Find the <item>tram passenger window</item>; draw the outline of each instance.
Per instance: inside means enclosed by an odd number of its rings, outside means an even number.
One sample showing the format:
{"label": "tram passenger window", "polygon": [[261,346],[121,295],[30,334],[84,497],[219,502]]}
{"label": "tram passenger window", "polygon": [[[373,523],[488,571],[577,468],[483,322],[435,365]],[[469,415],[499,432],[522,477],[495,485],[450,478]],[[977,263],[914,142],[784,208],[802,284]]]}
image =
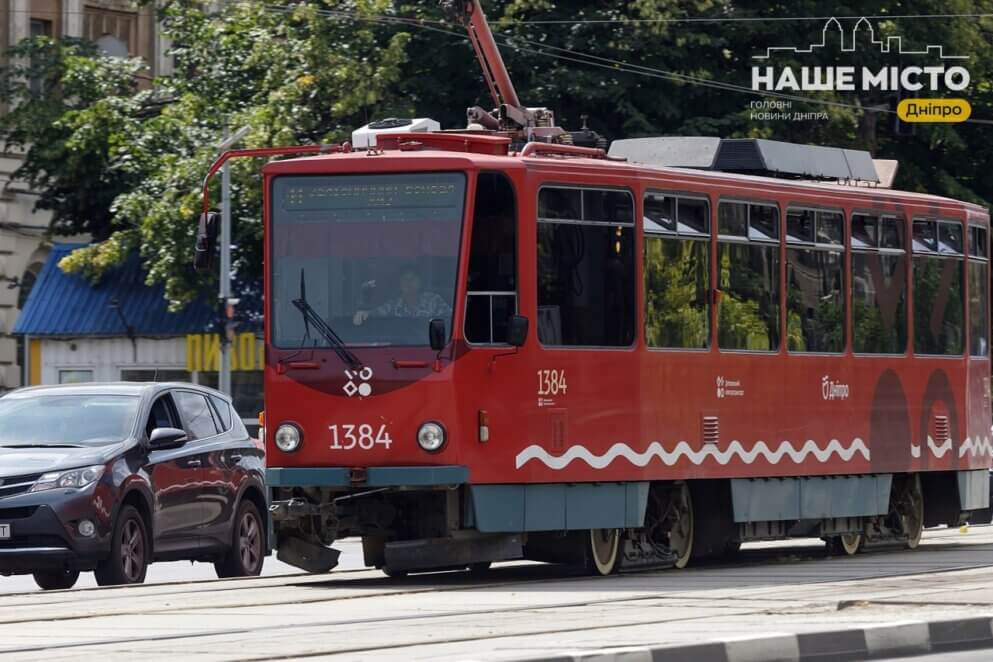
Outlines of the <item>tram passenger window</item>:
{"label": "tram passenger window", "polygon": [[[543,187],[539,193],[538,246],[538,336],[542,344],[556,346],[631,346],[635,335],[634,208],[633,198],[628,191],[553,187]],[[582,202],[577,219],[556,206],[561,204],[568,205],[578,197]]]}
{"label": "tram passenger window", "polygon": [[517,311],[516,259],[517,219],[514,188],[507,176],[501,173],[484,172],[478,175],[470,253],[466,304],[465,335],[468,342],[475,344],[506,343],[509,320]]}
{"label": "tram passenger window", "polygon": [[779,208],[772,204],[723,201],[719,204],[718,215],[718,231],[720,235],[744,237],[760,240],[779,240]]}
{"label": "tram passenger window", "polygon": [[[710,330],[708,300],[710,276],[710,255],[708,237],[710,212],[708,200],[650,192],[645,195],[645,242],[644,251],[645,317],[645,336],[647,346],[665,348],[707,348]],[[651,217],[659,218],[656,211],[662,207],[662,199],[673,211],[671,224],[650,223]]]}
{"label": "tram passenger window", "polygon": [[986,229],[978,226],[970,226],[969,231],[969,256],[984,258],[988,257],[987,234]]}
{"label": "tram passenger window", "polygon": [[969,307],[970,329],[970,356],[987,356],[989,351],[989,326],[987,322],[988,316],[990,278],[988,268],[987,229],[977,226],[969,226],[968,240],[969,244]]}
{"label": "tram passenger window", "polygon": [[788,350],[800,352],[839,353],[843,351],[845,343],[845,311],[844,302],[843,253],[839,251],[790,247],[787,251],[787,318]]}
{"label": "tram passenger window", "polygon": [[644,227],[646,232],[655,231],[666,231],[675,232],[677,228],[675,210],[675,198],[669,195],[649,193],[644,198]]}
{"label": "tram passenger window", "polygon": [[914,303],[914,351],[919,354],[946,355],[962,355],[964,345],[963,258],[955,253],[956,237],[961,238],[961,224],[955,223],[959,228],[938,228],[949,222],[938,222],[928,219],[914,219],[913,291]]}
{"label": "tram passenger window", "polygon": [[787,240],[809,243],[814,242],[814,227],[815,211],[811,210],[789,210],[787,214]]}
{"label": "tram passenger window", "polygon": [[768,351],[777,349],[779,345],[779,245],[773,244],[722,242],[718,246],[718,275],[721,294],[718,313],[718,344],[723,349],[752,350]]}
{"label": "tram passenger window", "polygon": [[880,240],[879,247],[883,249],[894,249],[905,250],[904,236],[905,224],[905,220],[892,217],[882,217],[880,227]]}
{"label": "tram passenger window", "polygon": [[906,276],[907,258],[903,241],[904,220],[895,218],[854,213],[852,220],[852,317],[853,329],[852,344],[854,352],[869,354],[904,354],[907,346],[907,280]]}
{"label": "tram passenger window", "polygon": [[748,205],[744,203],[730,202],[720,202],[718,210],[718,231],[720,235],[747,237],[748,233]]}
{"label": "tram passenger window", "polygon": [[843,215],[836,212],[826,212],[820,211],[816,213],[816,243],[844,246]]}
{"label": "tram passenger window", "polygon": [[779,222],[780,220],[778,207],[764,204],[750,204],[748,206],[750,233],[750,237],[754,239],[769,239],[778,240],[779,236]]}
{"label": "tram passenger window", "polygon": [[975,356],[987,356],[988,352],[989,332],[989,327],[987,323],[990,280],[988,270],[988,262],[970,259],[969,264],[969,282],[970,304],[969,308],[970,322],[970,355]]}
{"label": "tram passenger window", "polygon": [[862,214],[852,214],[852,248],[876,248],[878,245],[879,233],[879,218]]}

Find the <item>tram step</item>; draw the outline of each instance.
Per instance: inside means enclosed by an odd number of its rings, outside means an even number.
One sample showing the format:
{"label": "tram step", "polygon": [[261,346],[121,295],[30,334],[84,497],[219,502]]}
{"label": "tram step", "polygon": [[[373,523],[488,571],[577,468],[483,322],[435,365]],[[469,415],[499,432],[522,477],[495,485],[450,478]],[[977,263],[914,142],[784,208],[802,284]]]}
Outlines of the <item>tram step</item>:
{"label": "tram step", "polygon": [[277,559],[283,562],[313,573],[321,573],[329,571],[338,565],[339,551],[335,549],[317,545],[296,537],[289,537],[278,541]]}

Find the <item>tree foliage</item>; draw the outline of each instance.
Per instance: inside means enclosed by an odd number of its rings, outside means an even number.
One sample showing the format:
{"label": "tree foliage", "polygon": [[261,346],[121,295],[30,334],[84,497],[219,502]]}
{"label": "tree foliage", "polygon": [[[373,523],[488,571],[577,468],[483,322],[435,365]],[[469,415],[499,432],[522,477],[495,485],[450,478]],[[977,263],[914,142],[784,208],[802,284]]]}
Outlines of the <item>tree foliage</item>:
{"label": "tree foliage", "polygon": [[[140,248],[152,281],[164,283],[170,300],[178,306],[212,285],[189,271],[202,177],[215,156],[225,125],[251,127],[242,147],[344,140],[354,128],[375,118],[396,115],[435,117],[447,128],[463,126],[468,105],[492,106],[463,28],[450,22],[437,2],[358,0],[346,3],[305,0],[280,9],[256,0],[224,3],[213,13],[192,0],[168,0],[158,4],[166,36],[172,40],[176,75],[150,80],[139,61],[101,57],[91,44],[33,39],[14,47],[0,75],[0,100],[14,110],[0,119],[0,142],[28,149],[19,175],[42,193],[37,207],[53,211],[56,234],[90,234],[97,243],[63,260],[64,269],[95,277],[135,247]],[[892,114],[870,110],[889,107],[890,97],[879,93],[808,93],[809,101],[793,101],[793,112],[827,111],[826,121],[769,121],[752,118],[751,102],[762,98],[750,92],[752,56],[771,45],[817,42],[824,22],[803,18],[880,13],[877,5],[840,6],[821,0],[762,3],[751,0],[638,0],[626,4],[564,0],[510,0],[485,6],[523,103],[553,108],[562,126],[578,129],[585,114],[591,127],[611,138],[666,134],[764,137],[869,149],[878,157],[900,160],[898,187],[941,194],[988,204],[993,198],[993,145],[988,124],[916,125],[912,136],[895,135]],[[942,44],[948,51],[968,55],[972,82],[967,95],[975,117],[993,119],[993,49],[989,49],[991,18],[898,18],[919,14],[993,13],[993,0],[893,0],[884,11],[895,18],[872,21],[880,34],[900,34],[909,45]],[[240,292],[256,293],[261,277],[261,194],[257,160],[233,164],[235,271]],[[796,66],[840,63],[836,51],[779,60]],[[883,54],[864,48],[848,63],[876,67],[894,63]],[[741,325],[755,320],[742,309]]]}

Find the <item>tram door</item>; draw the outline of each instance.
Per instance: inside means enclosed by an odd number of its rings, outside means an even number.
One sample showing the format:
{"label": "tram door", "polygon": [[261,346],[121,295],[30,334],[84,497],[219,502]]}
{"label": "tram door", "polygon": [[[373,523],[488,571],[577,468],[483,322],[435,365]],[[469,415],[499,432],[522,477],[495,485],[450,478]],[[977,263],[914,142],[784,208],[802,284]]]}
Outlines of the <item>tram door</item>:
{"label": "tram door", "polygon": [[[519,310],[518,283],[518,203],[514,184],[506,174],[499,172],[482,172],[478,175],[473,214],[465,305],[464,336],[470,348],[468,360],[459,362],[471,374],[461,373],[460,380],[464,385],[478,377],[477,388],[462,389],[459,394],[461,408],[471,411],[474,419],[479,418],[479,443],[470,446],[487,459],[506,451],[511,443],[509,436],[515,428],[515,404],[509,395],[520,392],[519,380],[522,373],[508,343],[509,321]],[[482,467],[494,466],[484,461]]]}

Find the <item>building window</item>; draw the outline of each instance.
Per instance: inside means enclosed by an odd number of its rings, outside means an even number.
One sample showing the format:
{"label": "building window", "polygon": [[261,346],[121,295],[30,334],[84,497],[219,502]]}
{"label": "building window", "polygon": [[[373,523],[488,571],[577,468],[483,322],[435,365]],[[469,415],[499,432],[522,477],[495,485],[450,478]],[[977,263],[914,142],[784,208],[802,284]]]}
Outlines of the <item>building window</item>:
{"label": "building window", "polygon": [[940,355],[962,355],[964,346],[963,255],[962,223],[932,219],[914,219],[913,224],[913,243],[914,351],[919,354]]}
{"label": "building window", "polygon": [[709,202],[705,199],[673,195],[649,191],[644,198],[644,231],[645,337],[647,346],[665,348],[707,348],[709,341],[710,327],[708,297],[710,287]]}
{"label": "building window", "polygon": [[635,336],[635,309],[634,208],[633,196],[626,190],[551,186],[540,189],[538,199],[538,338],[544,345],[602,347],[631,346]]}
{"label": "building window", "polygon": [[506,344],[510,318],[517,313],[516,262],[517,218],[514,188],[507,176],[501,173],[481,173],[477,180],[469,265],[465,326],[465,335],[468,342],[475,344]]}
{"label": "building window", "polygon": [[904,354],[907,343],[907,259],[904,240],[904,219],[855,212],[852,216],[852,250],[851,265],[853,334],[852,343],[854,352],[873,354]]}
{"label": "building window", "polygon": [[95,43],[106,55],[114,57],[127,57],[136,53],[137,25],[138,17],[136,13],[105,10],[92,7],[86,7],[84,19],[84,37]]}
{"label": "building window", "polygon": [[774,204],[730,201],[721,201],[718,208],[718,288],[720,292],[718,307],[718,346],[723,349],[763,351],[776,351],[780,343],[779,283],[779,210]]}
{"label": "building window", "polygon": [[67,370],[59,370],[59,384],[74,384],[89,383],[94,381],[94,375],[93,370],[85,370],[69,369]]}

